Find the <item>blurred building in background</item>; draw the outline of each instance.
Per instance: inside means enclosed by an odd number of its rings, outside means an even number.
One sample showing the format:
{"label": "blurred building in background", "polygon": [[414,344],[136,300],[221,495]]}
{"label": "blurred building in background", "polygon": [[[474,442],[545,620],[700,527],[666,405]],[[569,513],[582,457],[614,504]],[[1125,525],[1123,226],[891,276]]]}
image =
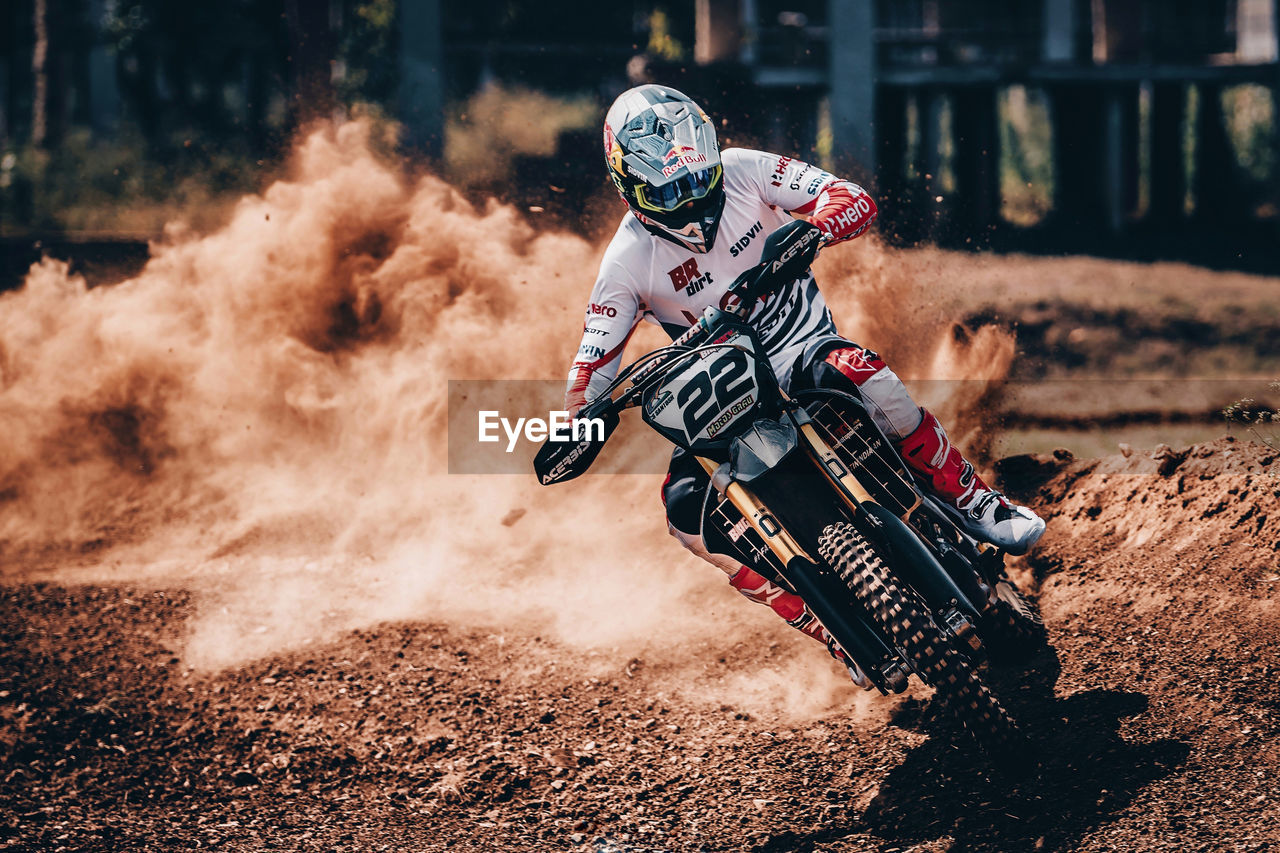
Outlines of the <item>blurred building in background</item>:
{"label": "blurred building in background", "polygon": [[[1082,238],[1173,228],[1188,218],[1202,225],[1235,228],[1273,218],[1277,192],[1275,107],[1280,78],[1276,47],[1277,7],[1275,0],[1045,0],[1035,3],[1000,0],[881,0],[876,6],[875,150],[853,150],[874,166],[882,192],[906,198],[952,197],[950,212],[972,232],[1030,219]],[[833,74],[830,90],[837,125],[862,120],[866,93],[843,93]],[[1051,168],[1038,170],[1026,161],[1038,144]],[[1016,184],[1024,179],[1048,185],[1048,192],[1024,194]],[[1011,210],[1011,202],[1032,195],[1031,210]]]}
{"label": "blurred building in background", "polygon": [[1280,169],[1278,0],[719,0],[619,2],[488,0],[188,0],[9,0],[0,9],[0,226],[9,236],[111,230],[146,218],[101,215],[151,202],[192,209],[205,193],[242,192],[280,158],[294,129],[310,117],[364,112],[400,121],[405,151],[433,163],[466,191],[495,194],[571,225],[605,189],[598,147],[600,118],[612,97],[634,82],[663,81],[684,89],[720,120],[723,141],[797,153],[863,181],[884,200],[885,234],[898,242],[1187,256],[1219,264],[1278,267]]}

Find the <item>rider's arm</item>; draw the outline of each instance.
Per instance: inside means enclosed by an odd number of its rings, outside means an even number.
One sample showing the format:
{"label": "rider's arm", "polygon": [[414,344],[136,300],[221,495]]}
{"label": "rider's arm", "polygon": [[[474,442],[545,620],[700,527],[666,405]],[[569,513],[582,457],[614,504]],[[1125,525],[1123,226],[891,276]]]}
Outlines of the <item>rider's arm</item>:
{"label": "rider's arm", "polygon": [[606,256],[591,295],[585,319],[582,340],[569,372],[565,402],[565,409],[574,414],[588,402],[596,397],[617,375],[624,348],[639,320],[639,300],[624,271]]}
{"label": "rider's arm", "polygon": [[861,186],[833,175],[815,166],[793,158],[745,149],[732,149],[725,152],[726,159],[732,156],[739,158],[739,164],[767,203],[802,217],[827,233],[836,242],[854,238],[863,233],[876,218],[878,211],[874,202]]}

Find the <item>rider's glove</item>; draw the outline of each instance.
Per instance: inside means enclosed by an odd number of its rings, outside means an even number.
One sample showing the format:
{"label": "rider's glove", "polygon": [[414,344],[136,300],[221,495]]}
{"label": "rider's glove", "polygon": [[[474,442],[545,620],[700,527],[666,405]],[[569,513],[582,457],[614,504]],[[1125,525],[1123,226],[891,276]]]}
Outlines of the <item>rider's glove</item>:
{"label": "rider's glove", "polygon": [[[838,180],[823,188],[813,207],[813,213],[804,218],[823,230],[831,242],[839,242],[856,237],[864,232],[878,216],[878,210],[874,202],[862,187],[847,181]],[[799,212],[808,213],[803,207]]]}

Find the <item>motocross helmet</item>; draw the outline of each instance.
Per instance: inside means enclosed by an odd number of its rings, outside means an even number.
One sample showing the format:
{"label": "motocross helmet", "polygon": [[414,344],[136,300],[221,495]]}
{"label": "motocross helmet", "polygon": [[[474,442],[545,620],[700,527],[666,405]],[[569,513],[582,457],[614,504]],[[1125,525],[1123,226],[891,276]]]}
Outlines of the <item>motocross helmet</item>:
{"label": "motocross helmet", "polygon": [[686,95],[669,87],[651,84],[632,88],[618,97],[608,112],[604,126],[604,146],[606,163],[613,182],[634,215],[651,232],[695,252],[704,253],[712,248],[725,202],[723,172],[714,127],[707,115]]}

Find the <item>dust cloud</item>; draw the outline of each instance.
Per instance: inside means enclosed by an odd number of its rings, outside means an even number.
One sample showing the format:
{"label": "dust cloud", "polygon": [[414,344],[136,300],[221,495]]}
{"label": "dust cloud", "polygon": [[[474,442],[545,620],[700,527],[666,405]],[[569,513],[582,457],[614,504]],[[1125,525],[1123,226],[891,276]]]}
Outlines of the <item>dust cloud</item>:
{"label": "dust cloud", "polygon": [[[710,643],[748,625],[786,643],[787,627],[767,621],[667,537],[658,501],[659,475],[593,476],[550,490],[527,476],[451,476],[446,473],[447,379],[549,379],[563,375],[581,329],[581,313],[602,247],[567,233],[536,233],[513,209],[491,202],[477,208],[436,177],[411,180],[372,152],[370,123],[353,122],[315,132],[297,146],[289,177],[239,202],[225,227],[203,236],[171,228],[140,275],[116,286],[92,289],[54,260],[33,267],[22,289],[0,297],[0,564],[7,579],[181,584],[198,592],[199,607],[184,652],[187,665],[213,668],[327,639],[352,628],[403,618],[550,635],[571,646],[676,661],[695,643]],[[820,280],[847,335],[883,351],[906,378],[983,378],[931,401],[973,441],[982,398],[1007,370],[1014,342],[994,329],[957,335],[932,306],[944,272],[903,268],[893,252],[865,239],[820,259]],[[797,665],[825,703],[848,692],[832,682],[829,662],[815,649]],[[657,338],[637,337],[635,354]]]}

